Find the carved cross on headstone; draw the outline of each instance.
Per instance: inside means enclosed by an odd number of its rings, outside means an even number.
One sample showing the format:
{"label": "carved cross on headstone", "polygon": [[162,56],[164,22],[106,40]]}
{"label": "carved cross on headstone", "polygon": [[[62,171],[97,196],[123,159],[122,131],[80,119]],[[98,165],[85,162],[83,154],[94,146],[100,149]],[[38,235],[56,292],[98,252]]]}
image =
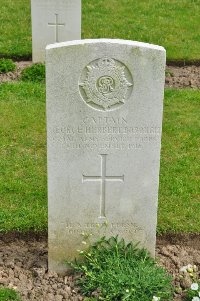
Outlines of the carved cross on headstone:
{"label": "carved cross on headstone", "polygon": [[94,182],[100,182],[101,184],[100,204],[100,214],[99,218],[101,219],[105,219],[106,215],[105,211],[106,195],[106,182],[109,181],[113,181],[113,182],[117,181],[124,182],[124,175],[122,176],[107,176],[106,173],[106,160],[107,154],[101,154],[101,175],[99,176],[87,176],[83,175],[83,179],[82,177],[83,182],[91,181]]}
{"label": "carved cross on headstone", "polygon": [[65,26],[65,23],[59,23],[58,20],[58,14],[55,14],[55,23],[48,23],[49,26],[55,26],[55,38],[56,42],[59,42],[58,33],[59,26]]}

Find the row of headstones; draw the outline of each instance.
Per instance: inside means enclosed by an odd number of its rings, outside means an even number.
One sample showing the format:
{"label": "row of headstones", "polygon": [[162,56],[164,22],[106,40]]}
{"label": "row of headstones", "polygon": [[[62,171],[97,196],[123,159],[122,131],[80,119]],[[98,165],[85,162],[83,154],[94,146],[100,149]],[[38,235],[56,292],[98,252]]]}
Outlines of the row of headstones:
{"label": "row of headstones", "polygon": [[[90,237],[90,242],[97,240],[101,235],[114,236],[118,235],[128,241],[135,241],[150,251],[153,257],[155,250],[159,173],[162,120],[162,107],[165,67],[165,50],[159,46],[130,41],[100,39],[65,42],[47,46],[46,55],[48,159],[49,242],[49,269],[58,272],[63,272],[67,267],[62,263],[66,260],[72,260],[78,255],[77,249],[82,250],[86,245],[81,243],[85,236]],[[32,0],[33,40],[33,61],[44,61],[44,51],[46,44],[80,38],[81,26],[81,0]]]}

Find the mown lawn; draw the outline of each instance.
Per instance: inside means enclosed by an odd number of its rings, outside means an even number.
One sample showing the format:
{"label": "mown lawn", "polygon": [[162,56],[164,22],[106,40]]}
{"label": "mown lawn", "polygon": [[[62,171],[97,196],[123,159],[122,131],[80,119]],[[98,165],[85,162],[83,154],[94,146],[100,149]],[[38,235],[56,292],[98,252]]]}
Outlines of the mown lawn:
{"label": "mown lawn", "polygon": [[[200,24],[199,20],[200,10],[200,4],[199,0],[143,0],[139,1],[133,0],[100,0],[96,1],[92,0],[82,0],[82,38],[118,38],[143,41],[164,46],[167,51],[167,56],[168,60],[183,60],[187,61],[200,60]],[[0,56],[17,57],[31,57],[31,29],[30,6],[30,0],[0,0]]]}
{"label": "mown lawn", "polygon": [[163,129],[160,178],[159,210],[158,231],[164,232],[167,231],[177,231],[200,232],[200,221],[199,217],[200,209],[200,154],[199,150],[200,142],[200,91],[182,90],[167,90],[165,94]]}
{"label": "mown lawn", "polygon": [[[0,84],[0,193],[0,231],[18,230],[25,231],[32,229],[37,230],[47,230],[47,224],[46,153],[45,108],[45,86],[41,84],[25,83]],[[200,232],[200,221],[199,217],[200,207],[200,178],[199,169],[200,155],[198,150],[200,143],[199,133],[200,123],[199,117],[200,105],[200,92],[192,90],[167,90],[165,98],[161,164],[159,204],[158,232]]]}
{"label": "mown lawn", "polygon": [[0,85],[0,175],[0,230],[17,230],[36,229],[41,230],[47,228],[47,219],[46,164],[46,143],[45,120],[45,90],[44,85],[27,83],[20,84],[5,84]]}

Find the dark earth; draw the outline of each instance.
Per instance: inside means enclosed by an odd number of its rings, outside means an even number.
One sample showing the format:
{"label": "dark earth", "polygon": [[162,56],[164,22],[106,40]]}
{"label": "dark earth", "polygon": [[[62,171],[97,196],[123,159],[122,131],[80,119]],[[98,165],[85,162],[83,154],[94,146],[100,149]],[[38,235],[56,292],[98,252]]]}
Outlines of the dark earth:
{"label": "dark earth", "polygon": [[[165,80],[166,87],[175,88],[182,89],[180,88],[185,88],[200,89],[200,66],[195,66],[193,65],[191,66],[178,67],[174,66],[167,66],[166,69],[166,82]],[[0,82],[6,82],[18,80],[22,69],[32,64],[32,62],[28,61],[23,61],[25,62],[20,61],[22,62],[16,62],[17,68],[15,72],[9,72],[6,74],[0,74]]]}
{"label": "dark earth", "polygon": [[[9,287],[14,289],[19,292],[23,301],[65,301],[69,300],[78,301],[84,299],[79,290],[75,285],[76,276],[58,276],[57,274],[48,272],[47,257],[48,257],[47,244],[47,235],[35,234],[24,235],[15,233],[4,234],[0,234],[0,287]],[[174,301],[184,300],[184,290],[190,287],[192,282],[191,278],[187,275],[180,279],[180,268],[189,264],[196,265],[198,270],[197,274],[200,278],[200,233],[198,234],[170,234],[157,237],[156,257],[159,265],[164,266],[173,277],[174,286],[176,287],[176,292],[174,295]],[[200,89],[200,66],[186,66],[182,67],[166,66],[166,87],[181,89],[182,88]],[[17,62],[17,68],[15,72],[10,72],[6,74],[0,74],[0,82],[8,82],[18,80],[22,69],[32,64],[29,60],[26,62]]]}
{"label": "dark earth", "polygon": [[[79,290],[75,285],[76,276],[59,276],[54,273],[48,272],[47,258],[48,254],[47,249],[47,235],[34,235],[32,234],[26,235],[16,234],[1,234],[0,255],[0,286],[12,288],[19,292],[23,301],[31,300],[44,301],[62,301],[71,300],[76,301],[84,299]],[[184,289],[190,286],[192,282],[190,277],[180,279],[180,268],[189,264],[196,265],[199,272],[200,268],[200,234],[170,234],[157,237],[156,257],[159,265],[164,266],[171,275],[173,275],[174,285],[180,292],[174,294],[174,300],[184,300]]]}

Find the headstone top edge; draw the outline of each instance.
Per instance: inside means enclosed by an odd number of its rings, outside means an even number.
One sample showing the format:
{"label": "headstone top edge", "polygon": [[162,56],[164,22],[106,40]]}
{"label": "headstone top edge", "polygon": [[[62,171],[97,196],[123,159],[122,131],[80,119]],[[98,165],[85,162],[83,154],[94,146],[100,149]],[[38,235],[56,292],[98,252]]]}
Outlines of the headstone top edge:
{"label": "headstone top edge", "polygon": [[141,42],[129,40],[117,39],[84,39],[82,40],[74,40],[65,42],[50,44],[46,46],[46,51],[53,49],[63,48],[69,46],[83,45],[102,44],[102,43],[113,44],[124,45],[137,47],[155,50],[161,51],[165,53],[166,53],[166,51],[164,47],[157,45]]}

